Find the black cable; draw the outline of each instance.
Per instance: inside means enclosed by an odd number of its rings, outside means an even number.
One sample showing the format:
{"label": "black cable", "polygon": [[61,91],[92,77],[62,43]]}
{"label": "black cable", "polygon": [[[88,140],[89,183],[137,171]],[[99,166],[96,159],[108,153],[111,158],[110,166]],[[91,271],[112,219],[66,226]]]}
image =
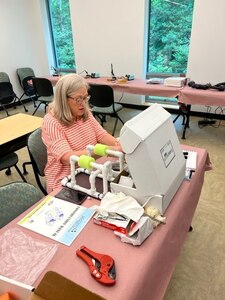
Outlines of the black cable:
{"label": "black cable", "polygon": [[[214,128],[219,128],[221,126],[225,127],[225,125],[221,124],[222,120],[223,119],[217,119],[216,122],[214,119],[208,118],[204,118],[203,120],[198,122],[198,125],[200,129],[206,126],[210,126]],[[214,113],[220,115],[224,115],[225,109],[221,108],[223,107],[218,106],[215,110]],[[212,109],[212,107],[210,106],[206,106],[207,108],[207,114],[210,114]],[[215,121],[215,123],[213,124],[212,122],[210,125],[210,121]],[[218,111],[218,110],[220,110],[219,114]]]}

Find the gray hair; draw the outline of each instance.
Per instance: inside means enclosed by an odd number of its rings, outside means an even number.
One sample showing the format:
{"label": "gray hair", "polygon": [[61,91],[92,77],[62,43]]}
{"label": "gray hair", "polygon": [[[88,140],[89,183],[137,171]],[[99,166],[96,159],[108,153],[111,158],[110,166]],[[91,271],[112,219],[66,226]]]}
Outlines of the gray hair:
{"label": "gray hair", "polygon": [[[68,103],[68,97],[70,97],[71,96],[81,88],[84,87],[88,89],[90,87],[89,86],[85,79],[81,76],[77,74],[69,74],[61,77],[57,83],[55,87],[54,98],[53,102],[49,105],[49,111],[51,111],[58,120],[65,125],[71,125],[74,120],[74,118],[71,112],[70,107]],[[87,120],[89,111],[89,107],[88,102],[85,107],[85,111],[83,117],[83,121]]]}

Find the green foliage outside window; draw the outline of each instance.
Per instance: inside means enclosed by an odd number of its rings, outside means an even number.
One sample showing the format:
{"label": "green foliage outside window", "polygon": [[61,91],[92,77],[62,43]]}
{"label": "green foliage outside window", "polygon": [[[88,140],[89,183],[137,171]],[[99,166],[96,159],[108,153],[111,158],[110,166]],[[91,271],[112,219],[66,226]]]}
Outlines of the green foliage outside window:
{"label": "green foliage outside window", "polygon": [[150,0],[150,28],[149,35],[148,58],[148,64],[147,69],[148,73],[186,73],[190,39],[191,31],[194,0]]}
{"label": "green foliage outside window", "polygon": [[70,14],[69,0],[49,0],[49,7],[51,19],[52,29],[54,44],[56,60],[56,68],[62,68],[75,69],[75,57],[74,52],[73,39]]}

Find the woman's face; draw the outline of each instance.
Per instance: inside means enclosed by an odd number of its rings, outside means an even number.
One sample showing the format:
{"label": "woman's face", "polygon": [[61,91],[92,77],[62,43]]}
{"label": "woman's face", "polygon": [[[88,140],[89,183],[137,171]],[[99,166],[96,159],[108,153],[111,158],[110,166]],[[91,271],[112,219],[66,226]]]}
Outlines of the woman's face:
{"label": "woman's face", "polygon": [[83,116],[85,111],[86,105],[86,104],[89,100],[89,96],[86,87],[82,87],[75,93],[70,97],[68,97],[68,101],[72,114],[75,118],[79,118]]}

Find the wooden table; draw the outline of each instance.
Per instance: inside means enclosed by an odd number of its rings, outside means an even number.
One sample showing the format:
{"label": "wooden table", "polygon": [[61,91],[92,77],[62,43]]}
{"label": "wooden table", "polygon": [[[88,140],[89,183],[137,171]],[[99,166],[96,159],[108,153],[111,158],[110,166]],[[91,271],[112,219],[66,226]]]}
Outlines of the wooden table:
{"label": "wooden table", "polygon": [[28,135],[36,129],[42,125],[42,118],[22,113],[17,114],[13,115],[0,120],[0,156],[3,156],[8,153],[16,151],[26,146],[27,140]]}
{"label": "wooden table", "polygon": [[[34,284],[35,288],[39,283],[45,273],[50,270],[54,271],[66,277],[80,285],[109,300],[121,299],[126,300],[156,300],[163,299],[165,293],[174,269],[183,244],[187,237],[190,225],[198,203],[204,180],[205,171],[211,168],[208,154],[206,150],[187,146],[182,146],[183,149],[197,151],[198,155],[197,164],[197,168],[190,181],[183,181],[180,187],[170,203],[165,213],[166,219],[166,224],[158,226],[142,245],[136,247],[129,244],[122,243],[119,238],[114,235],[112,231],[94,224],[92,220],[88,223],[79,235],[69,247],[58,243],[58,250],[53,258]],[[82,244],[97,252],[105,253],[113,257],[115,261],[117,276],[117,283],[113,286],[106,286],[102,285],[93,279],[90,274],[88,268],[84,262],[76,256],[76,251]],[[56,243],[48,238],[31,231],[16,224],[35,206],[28,210],[0,230],[0,235],[10,228],[17,227],[27,235],[38,240],[47,242]],[[86,206],[90,206],[96,204],[97,200],[90,199],[86,201]]]}

